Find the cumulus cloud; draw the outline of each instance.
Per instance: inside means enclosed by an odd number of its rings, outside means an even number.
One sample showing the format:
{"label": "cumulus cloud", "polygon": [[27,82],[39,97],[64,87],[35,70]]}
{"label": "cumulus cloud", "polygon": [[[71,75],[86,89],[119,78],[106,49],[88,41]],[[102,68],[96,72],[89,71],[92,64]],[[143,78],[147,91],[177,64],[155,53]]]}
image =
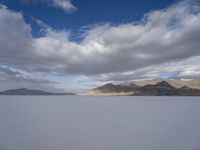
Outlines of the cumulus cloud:
{"label": "cumulus cloud", "polygon": [[83,75],[92,78],[98,77],[101,80],[119,80],[152,77],[159,75],[166,72],[173,72],[174,77],[200,78],[199,68],[195,65],[199,63],[200,49],[200,8],[199,3],[192,1],[182,1],[165,9],[153,11],[145,15],[140,21],[117,25],[107,24],[94,25],[86,28],[83,34],[83,39],[80,43],[70,40],[70,31],[64,30],[56,31],[40,21],[38,23],[43,26],[45,33],[44,37],[36,38],[32,37],[31,32],[31,26],[26,23],[21,13],[11,11],[5,7],[0,7],[0,64],[19,68],[26,71],[35,72],[41,72],[56,75],[64,75],[68,74],[75,75]]}
{"label": "cumulus cloud", "polygon": [[[147,14],[143,20],[139,23],[131,23],[114,26],[109,24],[99,25],[90,28],[86,31],[84,40],[79,44],[69,41],[65,31],[55,32],[51,35],[48,34],[44,37],[35,40],[37,44],[40,48],[36,48],[43,52],[43,56],[50,58],[51,56],[55,56],[64,62],[60,64],[61,69],[70,73],[89,74],[93,74],[117,72],[122,72],[136,69],[150,65],[181,59],[200,54],[199,48],[200,44],[198,41],[200,34],[199,25],[200,27],[199,11],[198,7],[191,5],[187,2],[183,2],[170,7],[164,10],[156,11]],[[51,44],[51,50],[45,46]],[[55,38],[55,34],[59,38]],[[43,50],[39,49],[42,47]]]}
{"label": "cumulus cloud", "polygon": [[36,3],[34,4],[41,3],[46,3],[50,6],[64,10],[66,13],[70,13],[76,11],[76,7],[71,3],[71,0],[20,0],[21,2],[26,3]]}

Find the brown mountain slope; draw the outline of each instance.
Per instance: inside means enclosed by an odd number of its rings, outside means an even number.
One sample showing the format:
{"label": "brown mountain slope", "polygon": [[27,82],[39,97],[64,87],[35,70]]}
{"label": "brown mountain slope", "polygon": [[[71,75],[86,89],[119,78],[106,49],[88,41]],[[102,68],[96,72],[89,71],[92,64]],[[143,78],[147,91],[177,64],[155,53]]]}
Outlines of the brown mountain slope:
{"label": "brown mountain slope", "polygon": [[185,80],[169,79],[170,80],[159,78],[155,78],[157,79],[146,80],[142,80],[136,81],[126,82],[126,85],[130,84],[134,84],[138,86],[153,85],[154,85],[162,81],[166,81],[171,85],[177,88],[182,88],[180,87],[186,86],[192,88],[200,89],[200,80]]}
{"label": "brown mountain slope", "polygon": [[[170,80],[172,82],[166,81],[168,80],[163,81],[162,79],[155,79],[153,80],[145,80],[144,82],[142,81],[138,82],[137,80],[138,85],[134,84],[132,83],[134,82],[128,82],[120,84],[114,84],[110,83],[96,88],[87,93],[86,95],[102,95],[100,96],[109,95],[124,95],[135,96],[133,95],[140,96],[200,96],[200,89],[188,87],[189,86],[181,86],[189,82],[173,82]],[[172,83],[177,86],[173,86],[171,83]],[[143,87],[142,85],[143,83]]]}

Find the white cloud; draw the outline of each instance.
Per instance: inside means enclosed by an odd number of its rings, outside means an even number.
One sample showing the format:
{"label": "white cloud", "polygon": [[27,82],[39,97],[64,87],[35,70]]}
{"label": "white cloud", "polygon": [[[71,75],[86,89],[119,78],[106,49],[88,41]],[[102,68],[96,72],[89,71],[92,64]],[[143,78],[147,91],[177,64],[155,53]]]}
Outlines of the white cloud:
{"label": "white cloud", "polygon": [[26,23],[21,13],[14,12],[9,10],[5,7],[0,7],[0,53],[1,61],[0,59],[1,64],[4,63],[8,63],[15,64],[15,62],[18,63],[18,61],[21,61],[26,58],[26,55],[29,55],[31,52],[32,40],[31,30],[31,26]]}
{"label": "white cloud", "polygon": [[72,12],[76,10],[76,7],[72,4],[70,0],[48,0],[51,1],[52,5],[59,8],[63,9],[66,13]]}
{"label": "white cloud", "polygon": [[90,77],[92,79],[97,77],[101,80],[122,80],[138,78],[153,77],[169,72],[175,72],[175,77],[200,78],[198,65],[199,63],[200,49],[200,8],[199,4],[192,1],[184,1],[162,10],[153,11],[145,15],[141,21],[136,23],[132,22],[127,24],[115,25],[107,24],[91,26],[85,29],[83,40],[79,43],[70,40],[70,32],[65,30],[57,31],[44,24],[42,25],[46,32],[45,36],[38,38],[31,37],[31,27],[25,22],[22,14],[10,10],[5,7],[0,7],[0,64],[11,66],[30,72],[41,72],[56,75],[64,75],[68,74],[75,75],[82,75]]}
{"label": "white cloud", "polygon": [[40,3],[46,3],[50,6],[64,10],[66,13],[70,13],[76,11],[76,7],[71,3],[71,0],[20,0],[21,2],[26,3],[31,3],[35,4]]}
{"label": "white cloud", "polygon": [[97,25],[86,30],[84,40],[80,43],[76,43],[68,40],[69,33],[65,31],[56,32],[51,30],[51,32],[46,34],[46,36],[39,39],[35,39],[35,45],[40,52],[38,55],[43,56],[49,59],[51,58],[53,63],[56,59],[60,59],[57,63],[62,71],[74,74],[101,74],[117,72],[124,72],[148,66],[187,58],[196,55],[200,55],[200,49],[199,51],[200,44],[198,39],[200,39],[200,32],[199,28],[200,24],[200,14],[197,6],[192,5],[188,2],[183,2],[163,10],[158,11],[154,11],[146,15],[145,19],[140,23],[131,23],[114,26],[109,24]]}

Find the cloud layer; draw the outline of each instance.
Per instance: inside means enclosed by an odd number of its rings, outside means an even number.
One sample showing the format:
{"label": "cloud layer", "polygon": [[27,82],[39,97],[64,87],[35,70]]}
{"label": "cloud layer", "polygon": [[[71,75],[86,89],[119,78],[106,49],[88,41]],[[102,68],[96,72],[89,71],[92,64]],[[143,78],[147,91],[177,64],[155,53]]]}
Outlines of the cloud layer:
{"label": "cloud layer", "polygon": [[30,74],[24,71],[18,70],[11,67],[3,66],[1,64],[0,69],[0,84],[1,82],[0,89],[1,91],[6,89],[21,88],[25,88],[38,89],[50,91],[54,92],[57,91],[63,91],[63,89],[56,88],[57,83],[44,78],[40,75],[34,74]]}
{"label": "cloud layer", "polygon": [[[40,72],[53,75],[83,75],[93,79],[108,80],[122,80],[160,76],[168,73],[172,74],[174,78],[200,78],[200,68],[198,67],[200,56],[200,7],[198,3],[194,1],[182,1],[165,9],[153,11],[144,15],[141,21],[118,25],[106,24],[93,25],[84,29],[83,38],[82,42],[70,41],[70,32],[65,30],[57,31],[40,22],[40,24],[45,31],[45,36],[38,38],[34,38],[31,34],[31,26],[24,19],[23,14],[7,9],[4,5],[0,6],[0,65],[10,66],[30,72]],[[56,5],[63,5],[66,9],[71,5],[70,1],[58,0],[50,0]]]}

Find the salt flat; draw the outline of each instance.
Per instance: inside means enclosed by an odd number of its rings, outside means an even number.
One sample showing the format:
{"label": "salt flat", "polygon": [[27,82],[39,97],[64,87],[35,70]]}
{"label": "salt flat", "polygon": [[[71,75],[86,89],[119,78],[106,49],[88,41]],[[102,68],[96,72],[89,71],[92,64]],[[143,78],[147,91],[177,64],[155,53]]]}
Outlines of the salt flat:
{"label": "salt flat", "polygon": [[200,101],[199,97],[122,97],[92,97],[70,96],[0,96],[0,150],[200,150]]}

